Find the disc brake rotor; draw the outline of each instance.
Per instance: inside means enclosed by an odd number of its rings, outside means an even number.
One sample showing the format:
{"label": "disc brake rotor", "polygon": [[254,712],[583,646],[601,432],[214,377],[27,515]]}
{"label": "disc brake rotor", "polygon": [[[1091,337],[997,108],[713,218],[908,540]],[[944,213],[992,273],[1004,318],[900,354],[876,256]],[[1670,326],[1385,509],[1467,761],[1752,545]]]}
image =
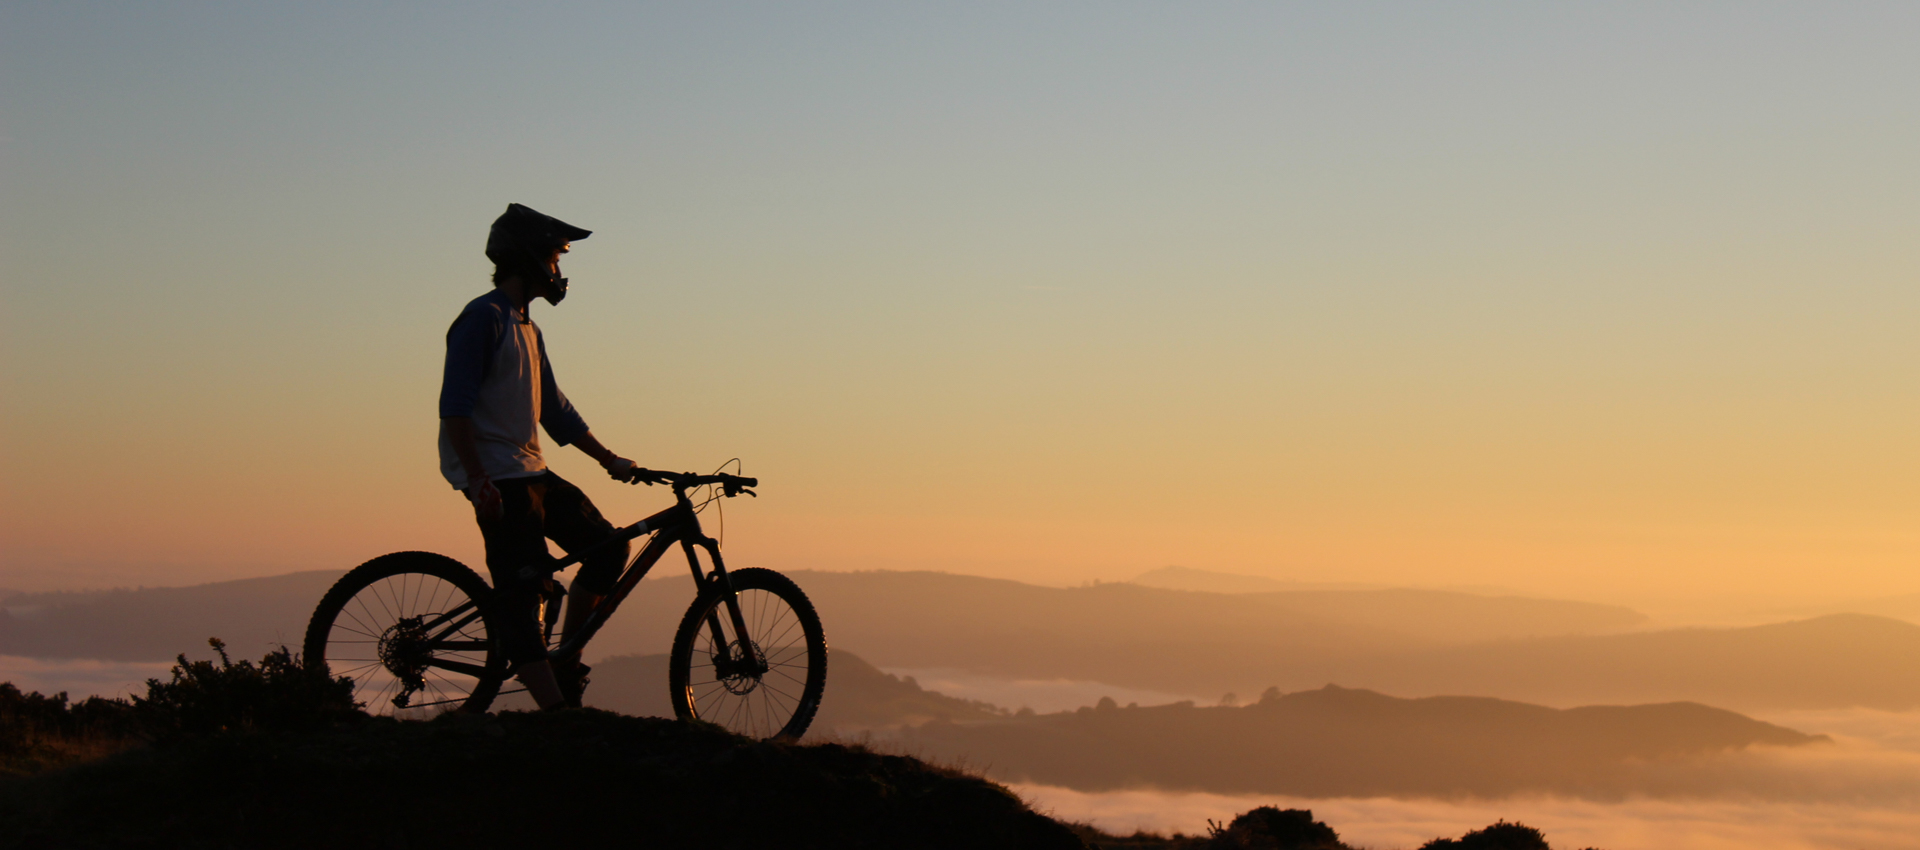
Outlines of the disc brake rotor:
{"label": "disc brake rotor", "polygon": [[746,695],[759,687],[762,676],[768,668],[763,653],[756,643],[748,640],[743,647],[741,640],[736,640],[728,645],[725,657],[717,654],[713,658],[716,679],[729,692],[735,695]]}

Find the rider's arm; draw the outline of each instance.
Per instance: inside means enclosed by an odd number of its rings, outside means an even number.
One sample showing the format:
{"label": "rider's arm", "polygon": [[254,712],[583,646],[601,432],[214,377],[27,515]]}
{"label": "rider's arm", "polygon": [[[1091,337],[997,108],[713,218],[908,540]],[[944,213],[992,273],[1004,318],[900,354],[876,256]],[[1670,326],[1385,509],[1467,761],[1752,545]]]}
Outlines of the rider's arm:
{"label": "rider's arm", "polygon": [[600,443],[589,431],[580,435],[574,439],[574,446],[604,466],[618,459],[617,455]]}
{"label": "rider's arm", "polygon": [[584,432],[575,439],[573,445],[595,460],[616,480],[631,481],[632,472],[636,468],[633,462],[616,454],[602,444],[589,432]]}

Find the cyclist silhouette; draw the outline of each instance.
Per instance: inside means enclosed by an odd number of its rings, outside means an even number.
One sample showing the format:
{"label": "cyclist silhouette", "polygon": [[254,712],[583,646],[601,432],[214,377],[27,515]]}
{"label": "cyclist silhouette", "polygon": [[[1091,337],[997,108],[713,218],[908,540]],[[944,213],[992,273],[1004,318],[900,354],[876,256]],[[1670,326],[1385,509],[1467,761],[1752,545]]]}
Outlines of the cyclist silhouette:
{"label": "cyclist silhouette", "polygon": [[[493,290],[470,301],[450,327],[439,407],[441,473],[471,501],[484,540],[486,560],[501,615],[500,644],[515,674],[543,709],[578,704],[588,671],[577,656],[550,663],[537,620],[539,598],[549,573],[536,567],[549,561],[548,537],[570,553],[606,541],[615,530],[581,490],[546,468],[538,431],[542,427],[557,446],[573,445],[600,463],[615,480],[630,480],[636,465],[601,445],[557,385],[540,331],[529,316],[531,300],[542,297],[557,306],[568,292],[568,280],[559,274],[559,256],[591,233],[515,203],[492,224],[485,255],[494,263]],[[572,583],[564,630],[570,634],[619,576],[629,550],[625,542],[590,553]]]}

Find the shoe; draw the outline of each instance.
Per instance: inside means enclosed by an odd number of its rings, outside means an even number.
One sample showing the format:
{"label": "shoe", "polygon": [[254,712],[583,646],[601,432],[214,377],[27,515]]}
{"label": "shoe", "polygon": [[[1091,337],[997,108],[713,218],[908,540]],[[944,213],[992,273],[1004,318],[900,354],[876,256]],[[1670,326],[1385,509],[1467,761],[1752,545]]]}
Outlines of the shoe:
{"label": "shoe", "polygon": [[580,708],[585,690],[591,680],[589,675],[591,667],[583,663],[576,662],[568,665],[559,665],[554,668],[556,682],[567,706],[573,708]]}

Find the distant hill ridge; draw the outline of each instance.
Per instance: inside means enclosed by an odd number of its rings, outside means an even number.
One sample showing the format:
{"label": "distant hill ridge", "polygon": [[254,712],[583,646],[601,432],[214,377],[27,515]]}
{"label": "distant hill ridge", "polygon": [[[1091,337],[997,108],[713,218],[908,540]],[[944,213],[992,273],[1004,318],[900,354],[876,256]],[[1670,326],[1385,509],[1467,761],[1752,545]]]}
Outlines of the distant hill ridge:
{"label": "distant hill ridge", "polygon": [[[1419,590],[1309,591],[1261,595],[1256,599],[1196,599],[1185,593],[1122,583],[1075,588],[1049,588],[1008,580],[932,572],[791,572],[815,600],[854,614],[844,621],[858,632],[866,619],[894,617],[894,624],[921,625],[929,631],[952,622],[989,630],[1071,629],[1099,640],[1117,616],[1135,624],[1160,624],[1170,629],[1225,628],[1253,640],[1273,630],[1340,632],[1353,641],[1383,645],[1427,641],[1454,642],[1545,634],[1589,633],[1630,627],[1645,619],[1626,608],[1588,603],[1518,598],[1499,599],[1455,592]],[[184,587],[26,594],[8,599],[0,610],[0,654],[158,661],[171,659],[175,646],[200,646],[209,627],[245,652],[276,642],[297,643],[313,606],[341,572],[313,571]],[[692,595],[688,578],[671,576],[642,585],[596,647],[602,653],[655,651],[664,645]],[[883,598],[894,611],[862,610],[866,601]]]}
{"label": "distant hill ridge", "polygon": [[1148,787],[1234,794],[1268,793],[1312,797],[1378,796],[1497,797],[1523,793],[1551,793],[1610,799],[1629,794],[1690,796],[1765,791],[1742,782],[1740,771],[1699,767],[1717,756],[1757,746],[1799,747],[1829,740],[1694,703],[1555,709],[1490,698],[1438,697],[1407,699],[1329,685],[1319,690],[1282,694],[1275,689],[1248,707],[1196,707],[1191,704],[1122,708],[1109,701],[1080,711],[968,724],[934,722],[909,730],[903,743],[921,753],[988,766],[992,777],[1095,790]]}
{"label": "distant hill ridge", "polygon": [[1221,572],[1180,566],[1167,566],[1148,571],[1128,581],[1130,583],[1166,589],[1224,593],[1241,593],[1307,590],[1368,590],[1381,589],[1382,585],[1351,582],[1307,582]]}
{"label": "distant hill ridge", "polygon": [[1448,585],[1442,586],[1388,585],[1375,583],[1303,581],[1225,572],[1180,566],[1167,566],[1148,571],[1126,582],[1150,587],[1201,592],[1236,593],[1317,590],[1376,590],[1399,589],[1431,590],[1497,597],[1538,598],[1510,588],[1486,585]]}
{"label": "distant hill ridge", "polygon": [[[922,724],[934,720],[968,722],[995,720],[1009,713],[985,702],[961,699],[926,690],[913,681],[885,673],[849,651],[838,649],[831,651],[829,666],[829,686],[809,736],[851,735],[870,730]],[[673,717],[667,686],[667,658],[665,654],[609,657],[598,661],[593,668],[593,683],[584,697],[588,706],[635,716]]]}
{"label": "distant hill ridge", "polygon": [[[1256,692],[1271,685],[1297,691],[1331,681],[1400,694],[1477,693],[1556,705],[1690,700],[1742,710],[1862,706],[1898,710],[1920,706],[1920,626],[1877,616],[1841,615],[1755,627],[1618,631],[1634,613],[1608,606],[1435,591],[1306,591],[1242,594],[1176,591],[1122,583],[1073,588],[1042,587],[1006,580],[928,572],[790,572],[820,608],[832,645],[853,648],[884,667],[949,667],[1005,678],[1064,678],[1176,693]],[[278,643],[297,644],[313,606],[337,573],[312,572],[180,588],[19,596],[0,608],[0,655],[166,662],[182,647],[202,647],[207,636],[220,634],[237,653],[259,654]],[[673,573],[642,585],[593,644],[593,658],[663,653],[692,594],[690,579]]]}
{"label": "distant hill ridge", "polygon": [[[926,691],[910,680],[889,675],[842,649],[832,654],[830,684],[809,739],[872,739],[938,759],[985,766],[1001,780],[1024,780],[1094,791],[1147,786],[1231,793],[1271,793],[1314,797],[1355,795],[1486,796],[1547,792],[1600,797],[1629,793],[1660,797],[1751,793],[1758,790],[1724,778],[1742,771],[1715,767],[1718,758],[1757,746],[1799,747],[1828,740],[1694,703],[1556,709],[1497,699],[1469,697],[1398,698],[1334,685],[1285,695],[1274,689],[1250,706],[1198,708],[1191,703],[1122,708],[1110,701],[1066,713],[1013,715],[998,707]],[[595,667],[588,705],[632,715],[669,717],[665,655],[605,658]]]}
{"label": "distant hill ridge", "polygon": [[276,644],[299,646],[309,616],[320,597],[345,571],[308,571],[276,576],[235,580],[183,587],[22,594],[6,599],[0,610],[0,654],[56,658],[87,658],[122,661],[169,661],[184,648],[196,648],[190,655],[204,651],[209,635],[232,636],[227,643],[242,655],[258,655]]}
{"label": "distant hill ridge", "polygon": [[1688,699],[1739,708],[1813,708],[1859,706],[1901,711],[1920,705],[1920,625],[1883,617],[1855,614],[1837,614],[1796,621],[1738,628],[1693,628],[1604,636],[1571,636],[1430,649],[1407,657],[1356,665],[1355,675],[1418,694],[1438,684],[1467,694],[1496,692],[1515,698],[1562,704],[1655,698],[1649,695],[1685,693]]}

